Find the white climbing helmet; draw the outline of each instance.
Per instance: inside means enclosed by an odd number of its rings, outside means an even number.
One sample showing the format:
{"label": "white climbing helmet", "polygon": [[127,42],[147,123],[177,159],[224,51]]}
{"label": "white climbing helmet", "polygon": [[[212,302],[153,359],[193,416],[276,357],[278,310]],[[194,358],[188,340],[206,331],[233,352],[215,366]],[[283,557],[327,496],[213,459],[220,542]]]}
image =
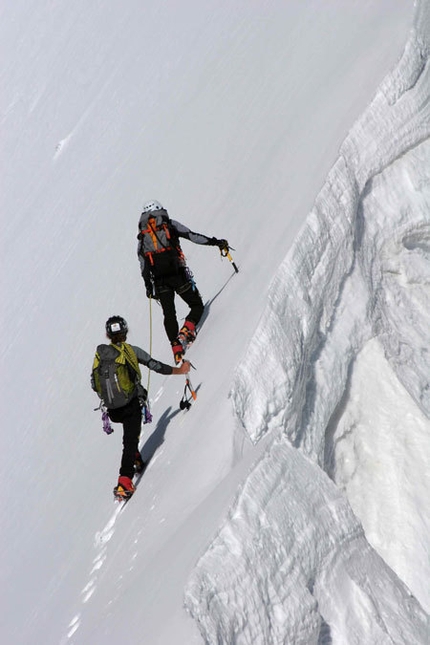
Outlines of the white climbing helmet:
{"label": "white climbing helmet", "polygon": [[163,206],[157,201],[156,200],[153,200],[146,202],[143,207],[143,211],[141,212],[146,213],[151,212],[159,210],[163,210]]}

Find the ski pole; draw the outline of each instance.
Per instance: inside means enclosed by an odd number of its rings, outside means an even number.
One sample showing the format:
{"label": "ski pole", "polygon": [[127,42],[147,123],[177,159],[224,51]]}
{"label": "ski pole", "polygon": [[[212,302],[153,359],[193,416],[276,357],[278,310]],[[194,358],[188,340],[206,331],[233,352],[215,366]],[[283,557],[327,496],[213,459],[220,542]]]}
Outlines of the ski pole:
{"label": "ski pole", "polygon": [[231,263],[236,273],[240,272],[239,271],[229,251],[232,250],[236,250],[231,247],[227,246],[223,248],[220,248],[220,252],[222,257],[226,257]]}

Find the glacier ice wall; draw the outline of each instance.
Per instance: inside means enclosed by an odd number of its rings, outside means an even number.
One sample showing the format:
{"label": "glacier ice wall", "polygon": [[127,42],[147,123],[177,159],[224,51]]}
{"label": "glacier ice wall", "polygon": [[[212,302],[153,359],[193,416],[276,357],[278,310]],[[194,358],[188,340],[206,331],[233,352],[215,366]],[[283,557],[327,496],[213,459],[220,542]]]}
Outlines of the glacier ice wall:
{"label": "glacier ice wall", "polygon": [[[232,393],[234,407],[243,426],[255,443],[271,428],[281,425],[295,446],[301,446],[323,465],[323,431],[343,392],[351,362],[364,341],[375,332],[375,322],[381,311],[381,304],[375,305],[375,297],[384,286],[380,275],[365,273],[372,259],[363,257],[370,252],[376,255],[381,252],[382,238],[386,239],[392,227],[388,219],[383,232],[373,231],[380,238],[370,247],[363,244],[363,223],[361,201],[369,192],[373,178],[408,151],[426,140],[430,133],[430,110],[429,97],[430,77],[428,55],[429,47],[425,16],[420,6],[420,21],[412,32],[399,64],[383,82],[372,103],[352,129],[341,147],[339,157],[332,169],[296,241],[272,281],[267,304],[255,334],[235,375]],[[414,378],[407,367],[408,356],[401,356],[380,327],[379,331],[399,377],[425,412],[430,415],[430,398],[425,373],[429,363],[423,364]],[[277,351],[268,353],[269,347],[276,347]]]}
{"label": "glacier ice wall", "polygon": [[[345,497],[320,469],[285,441],[280,440],[275,442],[246,481],[237,504],[226,523],[199,563],[188,585],[186,603],[198,623],[207,643],[243,645],[293,643],[297,645],[311,645],[323,642],[421,645],[425,642],[427,626],[426,615],[404,585],[369,545]],[[321,641],[323,633],[333,640]],[[324,633],[321,614],[326,626]]]}
{"label": "glacier ice wall", "polygon": [[[427,641],[430,628],[427,614],[400,579],[371,547],[345,496],[324,472],[327,428],[344,394],[355,358],[368,339],[378,336],[392,369],[424,413],[430,417],[428,337],[429,301],[428,297],[429,223],[429,175],[420,168],[430,167],[430,74],[429,70],[430,2],[421,2],[416,9],[416,23],[399,64],[383,82],[370,106],[351,130],[299,236],[273,279],[262,318],[236,374],[231,394],[235,412],[254,443],[270,431],[272,436],[264,455],[248,477],[227,520],[195,568],[187,586],[185,600],[207,643],[304,643],[339,642],[397,643],[420,644]],[[391,205],[377,203],[382,198],[372,189],[384,182],[392,182],[394,197]],[[403,342],[411,332],[415,335],[409,344]]]}

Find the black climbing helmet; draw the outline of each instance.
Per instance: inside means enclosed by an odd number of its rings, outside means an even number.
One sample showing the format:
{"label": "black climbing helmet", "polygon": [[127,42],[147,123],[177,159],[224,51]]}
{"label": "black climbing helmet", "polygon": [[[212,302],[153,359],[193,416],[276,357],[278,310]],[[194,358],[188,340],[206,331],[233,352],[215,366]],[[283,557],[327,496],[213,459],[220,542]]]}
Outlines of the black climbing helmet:
{"label": "black climbing helmet", "polygon": [[123,317],[119,316],[111,316],[107,321],[105,327],[107,336],[112,340],[116,338],[120,335],[126,336],[128,332],[128,327],[127,323]]}

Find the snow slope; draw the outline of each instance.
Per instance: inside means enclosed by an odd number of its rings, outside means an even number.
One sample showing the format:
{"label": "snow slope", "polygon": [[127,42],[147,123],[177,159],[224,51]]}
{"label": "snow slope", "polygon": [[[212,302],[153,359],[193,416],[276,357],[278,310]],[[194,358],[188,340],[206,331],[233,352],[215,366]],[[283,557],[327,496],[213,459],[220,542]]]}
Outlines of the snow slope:
{"label": "snow slope", "polygon": [[[0,630],[2,641],[15,644],[181,643],[234,642],[222,590],[236,579],[222,566],[213,591],[217,610],[206,613],[207,591],[195,592],[208,573],[205,552],[219,531],[230,530],[232,548],[239,537],[225,520],[238,491],[253,489],[264,466],[277,456],[276,476],[263,489],[279,488],[271,509],[281,532],[287,524],[298,540],[318,504],[332,540],[346,539],[345,549],[331,549],[316,528],[295,560],[287,553],[292,575],[283,577],[284,596],[306,599],[302,635],[311,642],[318,632],[342,643],[347,624],[352,639],[378,632],[382,613],[391,634],[423,635],[423,612],[395,576],[399,575],[427,610],[429,603],[420,559],[427,549],[426,524],[418,526],[419,507],[428,496],[425,474],[426,409],[417,409],[422,378],[414,377],[394,345],[387,366],[391,388],[387,401],[398,398],[399,375],[411,424],[420,425],[416,451],[424,450],[402,510],[394,497],[373,495],[372,464],[360,458],[352,478],[347,468],[374,425],[366,407],[344,397],[362,388],[362,379],[345,378],[344,343],[351,342],[350,359],[359,351],[372,337],[356,310],[351,326],[364,327],[362,335],[330,334],[329,343],[339,343],[333,377],[336,389],[311,421],[291,447],[284,436],[284,380],[278,367],[267,376],[281,391],[257,394],[271,430],[254,446],[243,436],[239,419],[254,439],[263,427],[259,411],[250,423],[263,365],[270,365],[285,340],[281,324],[255,363],[253,334],[268,298],[291,325],[291,303],[282,297],[282,273],[300,247],[308,223],[320,224],[315,209],[301,227],[327,177],[341,177],[336,159],[343,140],[340,157],[364,164],[347,222],[332,210],[333,227],[342,227],[345,247],[353,243],[354,215],[370,178],[419,141],[413,135],[421,123],[422,141],[426,136],[426,2],[416,7],[417,25],[399,65],[381,87],[371,108],[348,135],[387,73],[398,63],[412,22],[411,7],[400,1],[267,2],[161,3],[61,3],[16,1],[1,7],[2,87],[3,338],[2,361],[3,387],[2,488],[14,491],[14,502],[3,502],[1,588],[5,590]],[[112,505],[111,492],[117,473],[121,441],[119,428],[111,437],[104,436],[87,379],[95,346],[102,340],[105,319],[119,312],[130,322],[130,342],[149,347],[148,310],[135,255],[136,224],[143,200],[161,200],[175,217],[200,232],[230,239],[240,271],[236,277],[215,250],[188,245],[184,249],[207,305],[207,317],[191,354],[200,398],[189,415],[177,411],[183,380],[150,375],[154,423],[142,433],[142,452],[153,459],[138,492],[122,513]],[[389,234],[375,237],[406,283],[413,268],[425,288],[426,234],[421,224],[411,228],[406,245],[391,248]],[[342,270],[359,255],[340,251],[333,240],[334,253],[320,267],[326,291],[312,317],[332,316]],[[253,593],[252,629],[257,643],[265,628],[264,613],[279,631],[286,608],[271,597]],[[412,222],[419,201],[425,213],[427,176],[419,171],[429,152],[417,146],[408,175],[414,186],[403,222]],[[394,545],[386,541],[390,525],[371,520],[386,500],[411,524]],[[290,501],[298,514],[283,513],[283,474],[290,464],[297,477],[285,477],[289,487],[305,481],[307,494]],[[297,410],[310,414],[303,392],[323,400],[306,372],[293,387]],[[171,361],[158,308],[154,309],[153,355]],[[263,523],[265,498],[241,495],[230,513],[254,503],[254,520]],[[396,450],[381,465],[401,486],[406,474]],[[272,557],[263,559],[255,582],[274,569],[277,545],[274,531]],[[360,145],[383,123],[381,138],[364,153]],[[328,594],[338,580],[349,592],[331,604]],[[372,514],[365,516],[356,492],[364,485]],[[388,322],[373,333],[389,352]],[[393,102],[392,112],[374,113],[382,94]],[[378,206],[368,199],[369,218],[384,227]],[[387,119],[396,114],[396,134],[389,143]],[[387,320],[399,331],[399,315],[385,307]],[[299,614],[289,621],[282,639],[298,628]],[[369,590],[360,578],[368,574],[370,563],[376,563]],[[421,291],[405,291],[426,312]],[[267,293],[268,285],[294,240],[294,246]],[[233,393],[234,417],[229,396],[234,368],[238,367]],[[405,563],[408,537],[414,542],[414,555]],[[363,306],[370,287],[364,285],[356,308]],[[381,580],[391,589],[387,600],[378,591]],[[238,643],[249,637],[246,626],[235,633]],[[419,329],[412,348],[422,358]],[[374,418],[391,417],[389,402]],[[395,573],[385,566],[365,540],[369,540]],[[236,590],[226,601],[243,606]],[[182,606],[185,600],[199,621],[192,620]],[[349,432],[350,425],[360,424],[364,436]],[[324,249],[326,230],[314,231]],[[337,315],[332,319],[345,329],[349,321]],[[311,255],[293,266],[304,271]],[[299,568],[320,574],[313,582]],[[372,272],[384,271],[385,264],[372,263]],[[418,102],[409,102],[408,82]],[[242,527],[253,536],[254,522]],[[348,553],[351,573],[344,574]],[[411,132],[403,125],[409,113]],[[376,607],[370,618],[369,597]],[[348,142],[358,145],[343,153]]]}

